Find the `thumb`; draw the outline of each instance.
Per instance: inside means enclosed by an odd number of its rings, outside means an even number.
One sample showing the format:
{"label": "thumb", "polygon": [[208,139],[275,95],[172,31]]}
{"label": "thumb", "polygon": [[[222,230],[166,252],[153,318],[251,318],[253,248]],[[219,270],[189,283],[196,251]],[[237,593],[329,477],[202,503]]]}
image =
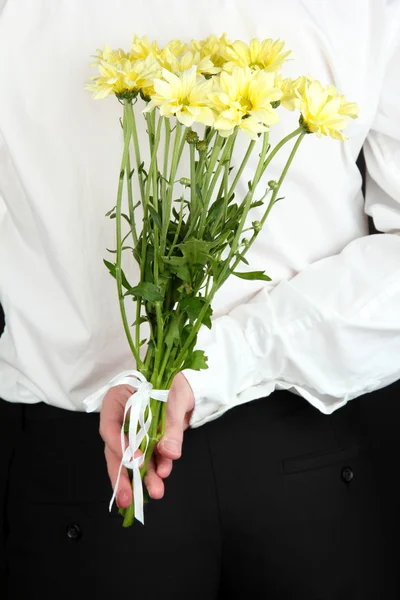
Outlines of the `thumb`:
{"label": "thumb", "polygon": [[158,450],[161,455],[167,458],[174,459],[180,458],[182,451],[182,445],[184,432],[187,427],[188,420],[187,416],[193,410],[194,404],[194,400],[193,393],[189,384],[183,374],[179,373],[174,379],[172,384],[170,390],[166,407],[166,427],[164,436],[158,445]]}

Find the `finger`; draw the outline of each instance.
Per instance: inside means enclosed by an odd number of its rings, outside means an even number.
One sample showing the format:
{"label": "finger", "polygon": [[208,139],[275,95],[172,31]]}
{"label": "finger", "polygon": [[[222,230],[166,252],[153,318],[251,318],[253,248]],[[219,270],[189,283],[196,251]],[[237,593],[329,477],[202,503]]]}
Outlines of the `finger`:
{"label": "finger", "polygon": [[166,423],[165,434],[158,446],[159,453],[166,458],[174,460],[180,458],[182,450],[183,435],[186,427],[185,422],[186,416],[190,407],[191,398],[182,386],[182,374],[178,374],[172,383],[166,407]]}
{"label": "finger", "polygon": [[156,471],[158,476],[164,479],[164,478],[168,478],[171,473],[173,465],[173,463],[172,459],[168,458],[165,457],[159,454],[156,457]]}
{"label": "finger", "polygon": [[[119,507],[124,508],[128,507],[132,501],[132,489],[127,471],[123,466],[121,472],[116,500]],[[112,452],[108,446],[105,446],[105,455],[108,473],[112,486],[113,490],[115,489],[120,463],[120,459]]]}
{"label": "finger", "polygon": [[115,455],[121,457],[121,441],[120,434],[123,421],[125,405],[127,401],[134,391],[130,386],[122,385],[110,389],[107,393],[104,399],[100,416],[100,434],[104,442]]}
{"label": "finger", "polygon": [[145,484],[148,492],[151,498],[156,499],[161,499],[164,495],[164,485],[163,481],[156,471],[156,468],[154,456],[150,460],[147,469],[146,475],[144,479]]}

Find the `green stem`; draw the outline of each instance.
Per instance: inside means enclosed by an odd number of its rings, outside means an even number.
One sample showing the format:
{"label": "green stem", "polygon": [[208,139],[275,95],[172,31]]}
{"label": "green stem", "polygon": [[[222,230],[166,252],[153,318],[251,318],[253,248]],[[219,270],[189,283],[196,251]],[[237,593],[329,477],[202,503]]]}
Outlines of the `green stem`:
{"label": "green stem", "polygon": [[162,231],[160,241],[160,255],[163,256],[165,252],[172,202],[174,185],[179,158],[180,153],[182,125],[177,120],[176,123],[173,150],[170,173],[168,185],[166,205],[163,211]]}
{"label": "green stem", "polygon": [[227,210],[229,197],[228,188],[229,168],[230,162],[228,162],[225,166],[224,177],[223,181],[224,185],[224,200],[223,219],[223,223],[227,222],[226,221],[227,215]]}
{"label": "green stem", "polygon": [[168,253],[168,257],[170,257],[171,256],[174,249],[179,238],[179,236],[183,219],[183,210],[184,198],[182,195],[181,200],[181,202],[179,214],[179,218],[176,231],[174,237],[173,241],[171,245]]}
{"label": "green stem", "polygon": [[[169,153],[171,136],[171,132],[170,119],[163,117],[164,121],[165,129],[164,154],[163,175],[161,186],[161,197],[163,206],[164,208],[164,203],[166,199],[166,195],[167,191],[166,187],[168,178],[168,173]],[[163,212],[162,218],[164,223],[164,210]]]}
{"label": "green stem", "polygon": [[[166,404],[168,403],[163,403],[163,405],[161,409],[161,415],[160,426],[161,424],[160,431],[161,436],[162,438],[165,434],[166,424]],[[169,389],[168,387],[165,389]]]}
{"label": "green stem", "polygon": [[244,170],[253,151],[254,147],[256,143],[256,140],[251,140],[245,155],[239,169],[229,190],[228,197],[230,198],[236,188],[238,182]]}
{"label": "green stem", "polygon": [[[149,203],[151,187],[153,184],[153,194],[157,188],[157,177],[158,173],[157,164],[157,155],[161,134],[162,119],[160,118],[158,122],[156,133],[154,134],[152,130],[155,124],[155,120],[151,121],[151,115],[146,114],[146,119],[148,123],[151,154],[151,159],[146,186],[144,212],[144,221],[147,217],[148,203]],[[158,205],[157,199],[153,197],[153,206],[157,211]]]}
{"label": "green stem", "polygon": [[129,126],[129,117],[127,120],[127,105],[125,102],[124,109],[124,148],[121,163],[120,174],[117,197],[116,214],[116,277],[120,310],[124,329],[130,348],[135,359],[139,370],[143,364],[140,358],[139,349],[135,345],[132,338],[125,309],[124,297],[122,289],[122,269],[121,265],[122,261],[122,230],[121,225],[122,201],[125,173],[127,168],[131,135],[131,130]]}
{"label": "green stem", "polygon": [[268,151],[269,132],[265,132],[263,138],[263,144],[259,160],[253,180],[244,201],[244,207],[240,222],[233,241],[232,243],[230,252],[225,262],[225,266],[222,270],[222,272],[226,272],[228,270],[230,261],[237,251],[240,239],[247,217],[255,192],[257,186],[261,178],[263,171],[263,167],[266,154]]}
{"label": "green stem", "polygon": [[[141,252],[140,271],[141,281],[144,281],[144,276],[146,263],[147,243],[148,210],[148,206],[152,180],[154,187],[154,182],[152,178],[152,170],[155,164],[161,129],[161,119],[159,120],[156,137],[153,144],[151,129],[151,124],[149,127],[149,141],[151,152],[151,161],[146,186],[145,197],[143,203],[143,211],[144,213],[143,220]],[[142,302],[141,297],[137,297],[136,316],[136,323],[139,323],[141,312],[141,304]]]}
{"label": "green stem", "polygon": [[224,198],[224,203],[223,214],[216,219],[214,224],[211,230],[211,238],[213,239],[215,236],[220,222],[222,217],[223,225],[226,223],[227,211],[228,204],[233,192],[235,188],[234,183],[228,192],[229,175],[229,171],[233,152],[235,139],[230,148],[229,158],[224,167],[224,176],[221,183],[221,187],[218,196],[220,196],[223,192]]}
{"label": "green stem", "polygon": [[[144,363],[146,372],[149,372],[153,358],[154,353],[154,349],[153,346],[148,346]],[[147,375],[146,378],[148,379]]]}
{"label": "green stem", "polygon": [[163,331],[164,323],[162,311],[162,302],[156,302],[157,333],[157,341],[154,366],[154,371],[155,377],[158,377],[158,372],[162,356],[163,346]]}
{"label": "green stem", "polygon": [[158,389],[162,382],[162,378],[165,371],[166,366],[167,366],[170,355],[171,354],[172,346],[168,346],[164,354],[163,360],[160,368],[157,383],[157,387]]}
{"label": "green stem", "polygon": [[182,364],[188,349],[195,338],[202,324],[203,320],[216,292],[222,284],[224,275],[229,268],[229,264],[236,251],[253,196],[258,183],[261,177],[265,156],[268,150],[268,131],[264,136],[263,141],[263,145],[255,175],[248,193],[245,200],[245,205],[242,217],[225,266],[222,270],[218,278],[214,281],[209,297],[205,298],[205,302],[180,353],[175,361],[173,366],[174,370],[178,369]]}
{"label": "green stem", "polygon": [[191,181],[190,190],[190,208],[189,215],[193,218],[197,211],[196,209],[197,207],[196,197],[197,193],[196,188],[196,176],[195,153],[195,147],[193,143],[189,144],[190,154],[190,183]]}
{"label": "green stem", "polygon": [[135,114],[131,102],[128,105],[129,118],[132,129],[132,136],[135,154],[137,171],[140,190],[141,198],[143,204],[145,194],[144,191],[144,185],[143,174],[140,167],[141,163],[141,159],[139,145],[137,129],[136,124]]}
{"label": "green stem", "polygon": [[263,175],[266,169],[274,157],[281,148],[289,141],[293,138],[304,132],[304,128],[303,127],[299,127],[280,141],[271,152],[268,156],[265,162],[263,167],[262,174]]}
{"label": "green stem", "polygon": [[[306,134],[303,130],[299,135],[299,136],[295,143],[286,163],[278,182],[267,208],[263,216],[260,221],[261,227],[262,228],[274,205],[281,186],[285,178],[293,160],[298,149],[302,141]],[[252,237],[250,238],[249,243],[245,250],[241,253],[243,257],[249,250],[257,237],[259,232],[254,232]],[[236,268],[240,262],[240,258],[238,258],[232,266],[232,271]]]}
{"label": "green stem", "polygon": [[135,220],[133,199],[132,180],[133,173],[131,171],[130,152],[128,151],[127,163],[126,174],[127,187],[128,195],[128,202],[130,222],[131,230],[134,246],[136,246],[138,241],[136,229],[136,225]]}
{"label": "green stem", "polygon": [[[223,147],[224,141],[226,144],[226,138],[224,138],[218,134],[211,155],[210,161],[207,167],[207,173],[204,178],[204,182],[202,186],[201,193],[203,199],[203,203],[200,221],[199,232],[200,237],[206,221],[208,205],[208,202],[212,195],[208,193],[210,186],[211,178],[214,174],[215,165],[216,165],[221,151]],[[213,181],[215,186],[217,179],[214,177]],[[217,172],[219,173],[219,168],[217,168]],[[206,190],[208,192],[206,197]]]}
{"label": "green stem", "polygon": [[[219,166],[214,173],[214,169],[222,149],[225,138],[224,138],[218,134],[215,144],[212,151],[209,163],[207,166],[206,174],[201,178],[197,177],[198,181],[204,180],[201,188],[202,198],[203,200],[201,205],[199,202],[198,209],[194,217],[189,226],[185,236],[185,241],[190,236],[197,224],[198,219],[200,216],[200,220],[198,230],[198,239],[202,238],[206,224],[208,204],[220,172],[221,159]],[[213,176],[212,189],[210,187],[210,183]],[[226,149],[226,144],[223,151],[224,153]]]}
{"label": "green stem", "polygon": [[201,239],[204,233],[205,228],[206,224],[207,210],[212,197],[213,192],[221,173],[225,166],[225,162],[229,155],[230,155],[237,137],[237,131],[231,135],[226,142],[221,156],[219,160],[218,166],[215,170],[215,172],[210,184],[207,190],[202,217],[200,223],[199,234]]}

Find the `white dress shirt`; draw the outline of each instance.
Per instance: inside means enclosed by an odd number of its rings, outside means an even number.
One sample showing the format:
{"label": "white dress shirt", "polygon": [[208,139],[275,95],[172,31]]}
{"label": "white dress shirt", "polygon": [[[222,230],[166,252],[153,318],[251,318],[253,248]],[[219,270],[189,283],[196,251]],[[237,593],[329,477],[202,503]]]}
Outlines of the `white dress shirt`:
{"label": "white dress shirt", "polygon": [[[145,34],[163,44],[174,38],[188,40],[226,32],[231,39],[283,38],[294,56],[283,71],[290,77],[307,73],[324,83],[334,83],[346,97],[360,105],[360,118],[349,126],[347,143],[307,136],[301,146],[282,190],[285,199],[275,206],[266,225],[248,255],[251,270],[264,270],[273,278],[270,284],[231,278],[215,297],[213,329],[201,331],[198,344],[209,355],[209,370],[186,373],[197,399],[192,425],[201,425],[236,405],[270,394],[274,389],[287,388],[299,393],[324,413],[330,413],[353,398],[391,383],[400,377],[400,44],[400,4],[399,0],[205,0],[196,3],[185,0],[1,0],[0,9],[0,299],[6,314],[6,330],[0,340],[0,396],[7,401],[33,403],[41,401],[70,410],[83,410],[82,400],[121,371],[135,367],[122,327],[115,283],[102,263],[115,243],[114,222],[103,216],[115,203],[122,144],[119,122],[121,107],[114,98],[95,102],[83,86],[91,74],[90,56],[106,42],[113,47],[128,47],[134,33]],[[272,130],[275,141],[296,128],[297,116],[280,109],[281,123]],[[368,169],[366,202],[361,195],[361,177],[354,163],[363,145]],[[256,152],[244,173],[237,192],[244,194],[257,159]],[[288,153],[280,153],[266,176],[269,180],[279,175]],[[367,214],[372,216],[380,234],[368,236]],[[131,281],[138,281],[137,264],[124,265]],[[238,152],[248,144],[242,135]],[[250,220],[258,218],[257,208]]]}

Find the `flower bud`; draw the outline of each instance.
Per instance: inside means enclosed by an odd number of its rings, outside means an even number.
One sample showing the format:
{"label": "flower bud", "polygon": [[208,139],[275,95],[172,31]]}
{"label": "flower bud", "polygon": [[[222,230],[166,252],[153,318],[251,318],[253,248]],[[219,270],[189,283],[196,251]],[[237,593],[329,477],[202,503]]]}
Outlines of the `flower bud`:
{"label": "flower bud", "polygon": [[197,144],[199,141],[199,137],[196,131],[190,130],[189,132],[188,130],[186,137],[186,141],[190,144]]}
{"label": "flower bud", "polygon": [[245,248],[247,248],[249,245],[249,240],[246,238],[244,238],[241,243],[241,245]]}
{"label": "flower bud", "polygon": [[312,132],[309,128],[309,127],[302,114],[299,119],[299,124],[302,128],[304,132],[304,133],[311,134]]}
{"label": "flower bud", "polygon": [[144,89],[140,89],[140,96],[144,102],[145,101],[146,103],[150,102],[151,99],[150,96],[146,95],[143,90]]}
{"label": "flower bud", "polygon": [[259,233],[262,227],[260,221],[253,221],[252,224],[253,228],[255,233]]}
{"label": "flower bud", "polygon": [[135,90],[125,90],[121,92],[115,94],[118,99],[123,101],[125,100],[129,102],[132,102],[137,96],[139,92],[140,91],[133,89]]}
{"label": "flower bud", "polygon": [[196,150],[197,148],[198,152],[202,152],[206,150],[207,150],[207,144],[205,140],[199,140],[196,145]]}
{"label": "flower bud", "polygon": [[179,181],[180,184],[186,187],[190,187],[191,183],[190,179],[185,177],[181,177]]}
{"label": "flower bud", "polygon": [[274,191],[278,188],[278,183],[274,180],[270,180],[268,183],[269,188]]}

